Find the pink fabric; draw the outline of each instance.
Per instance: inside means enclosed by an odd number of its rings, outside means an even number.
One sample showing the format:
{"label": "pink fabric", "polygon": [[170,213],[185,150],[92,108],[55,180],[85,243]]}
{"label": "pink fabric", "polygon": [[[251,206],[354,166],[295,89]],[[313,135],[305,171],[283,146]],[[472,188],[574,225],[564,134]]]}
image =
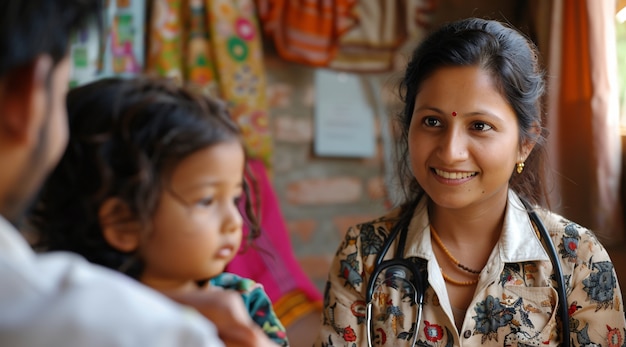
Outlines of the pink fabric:
{"label": "pink fabric", "polygon": [[255,247],[250,247],[243,253],[238,254],[227,267],[226,271],[251,279],[263,285],[272,302],[276,303],[282,296],[295,290],[300,290],[312,301],[321,301],[321,294],[303,271],[294,254],[290,240],[277,198],[272,187],[262,162],[258,160],[250,160],[249,165],[257,182],[261,205],[260,217],[262,230],[261,236],[254,241]]}

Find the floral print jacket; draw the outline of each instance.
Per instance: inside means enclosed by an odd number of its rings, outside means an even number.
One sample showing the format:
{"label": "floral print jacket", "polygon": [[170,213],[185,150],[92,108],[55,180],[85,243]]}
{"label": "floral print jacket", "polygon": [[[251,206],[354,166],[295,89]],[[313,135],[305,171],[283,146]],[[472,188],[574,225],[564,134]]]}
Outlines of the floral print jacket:
{"label": "floral print jacket", "polygon": [[[558,296],[551,263],[525,209],[516,194],[510,191],[503,229],[500,238],[479,278],[474,296],[463,319],[460,331],[456,329],[445,283],[432,250],[426,197],[419,203],[409,226],[404,258],[421,262],[427,269],[428,288],[425,293],[422,318],[416,333],[414,306],[405,300],[374,298],[386,313],[372,319],[372,336],[375,346],[408,346],[417,332],[417,346],[557,346],[560,340],[560,320],[557,308]],[[543,210],[536,211],[549,232],[558,254],[565,277],[570,328],[568,337],[572,346],[625,346],[626,322],[621,294],[613,266],[606,251],[592,232],[553,213]],[[316,346],[367,346],[366,290],[376,257],[389,235],[397,210],[382,218],[350,228],[336,254],[325,290],[323,325]],[[389,259],[395,255],[395,241],[384,258]]]}

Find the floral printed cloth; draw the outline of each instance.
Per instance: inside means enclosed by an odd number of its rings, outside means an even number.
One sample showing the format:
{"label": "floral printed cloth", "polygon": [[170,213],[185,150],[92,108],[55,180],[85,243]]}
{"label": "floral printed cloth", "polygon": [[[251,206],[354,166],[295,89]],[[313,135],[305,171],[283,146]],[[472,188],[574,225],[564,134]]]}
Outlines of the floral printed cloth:
{"label": "floral printed cloth", "polygon": [[228,103],[230,113],[241,127],[248,152],[251,156],[262,160],[266,165],[270,164],[271,142],[266,95],[266,81],[261,38],[256,17],[256,12],[253,0],[154,0],[152,4],[152,12],[149,34],[149,45],[146,72],[153,74],[174,78],[204,92],[221,98]]}
{"label": "floral printed cloth", "polygon": [[249,279],[243,278],[233,274],[225,272],[210,280],[210,284],[214,286],[218,286],[223,288],[236,291],[240,293],[253,321],[262,328],[268,337],[279,345],[285,347],[289,346],[285,329],[274,312],[271,301],[265,292],[263,286]]}
{"label": "floral printed cloth", "polygon": [[[473,299],[461,321],[461,329],[457,330],[445,283],[432,250],[426,198],[421,200],[410,224],[404,258],[423,262],[427,268],[429,286],[425,293],[425,303],[419,328],[416,333],[411,301],[376,298],[386,314],[375,316],[373,338],[376,346],[407,346],[417,332],[417,346],[460,346],[464,345],[513,346],[557,346],[560,340],[560,324],[556,306],[558,300],[551,263],[519,198],[510,190],[503,230],[499,240],[480,276]],[[621,346],[625,345],[626,323],[621,294],[613,266],[606,251],[591,231],[548,211],[538,210],[538,214],[549,232],[558,252],[566,283],[570,325],[569,338],[572,346]],[[350,228],[338,250],[331,268],[325,294],[323,325],[316,346],[367,346],[367,325],[365,320],[366,290],[376,257],[392,229],[397,210],[382,218]],[[394,257],[395,241],[388,251],[386,259]]]}

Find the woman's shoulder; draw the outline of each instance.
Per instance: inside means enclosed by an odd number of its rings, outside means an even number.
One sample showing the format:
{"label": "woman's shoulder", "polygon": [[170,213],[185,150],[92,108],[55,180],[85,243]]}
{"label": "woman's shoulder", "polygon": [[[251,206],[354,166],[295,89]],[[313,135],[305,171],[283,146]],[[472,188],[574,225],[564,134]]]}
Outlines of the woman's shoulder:
{"label": "woman's shoulder", "polygon": [[369,233],[373,231],[387,235],[396,223],[401,209],[399,208],[394,208],[385,214],[377,218],[354,225],[349,228],[347,233],[353,235],[357,235],[365,233]]}
{"label": "woman's shoulder", "polygon": [[543,208],[538,208],[535,210],[537,214],[544,225],[551,235],[558,234],[580,234],[578,235],[587,234],[590,236],[594,236],[591,230],[557,213],[547,209]]}
{"label": "woman's shoulder", "polygon": [[547,209],[540,208],[536,210],[537,214],[549,233],[558,251],[563,258],[569,258],[573,261],[573,258],[593,256],[595,254],[600,255],[596,252],[605,252],[604,247],[598,239],[593,231],[573,221]]}

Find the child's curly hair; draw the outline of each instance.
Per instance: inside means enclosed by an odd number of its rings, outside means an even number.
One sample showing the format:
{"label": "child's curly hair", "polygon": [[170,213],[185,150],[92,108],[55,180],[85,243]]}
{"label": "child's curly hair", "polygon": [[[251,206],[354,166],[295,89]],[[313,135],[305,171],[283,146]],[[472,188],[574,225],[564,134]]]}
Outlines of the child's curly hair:
{"label": "child's curly hair", "polygon": [[[162,192],[166,189],[171,175],[179,162],[195,151],[224,142],[237,141],[243,145],[239,128],[229,116],[223,104],[211,98],[194,93],[169,81],[146,78],[125,79],[109,78],[70,91],[67,99],[70,133],[68,147],[59,164],[48,179],[29,216],[29,221],[40,235],[35,248],[47,250],[65,250],[79,253],[90,261],[118,270],[124,267],[127,274],[136,278],[140,276],[143,266],[133,253],[122,252],[110,246],[103,236],[98,214],[99,208],[106,199],[114,197],[123,201],[138,220],[145,225],[149,225]],[[250,192],[251,174],[244,180],[245,210],[242,214],[250,229],[250,238],[258,237],[260,230],[251,205]],[[126,269],[129,263],[134,264]]]}

